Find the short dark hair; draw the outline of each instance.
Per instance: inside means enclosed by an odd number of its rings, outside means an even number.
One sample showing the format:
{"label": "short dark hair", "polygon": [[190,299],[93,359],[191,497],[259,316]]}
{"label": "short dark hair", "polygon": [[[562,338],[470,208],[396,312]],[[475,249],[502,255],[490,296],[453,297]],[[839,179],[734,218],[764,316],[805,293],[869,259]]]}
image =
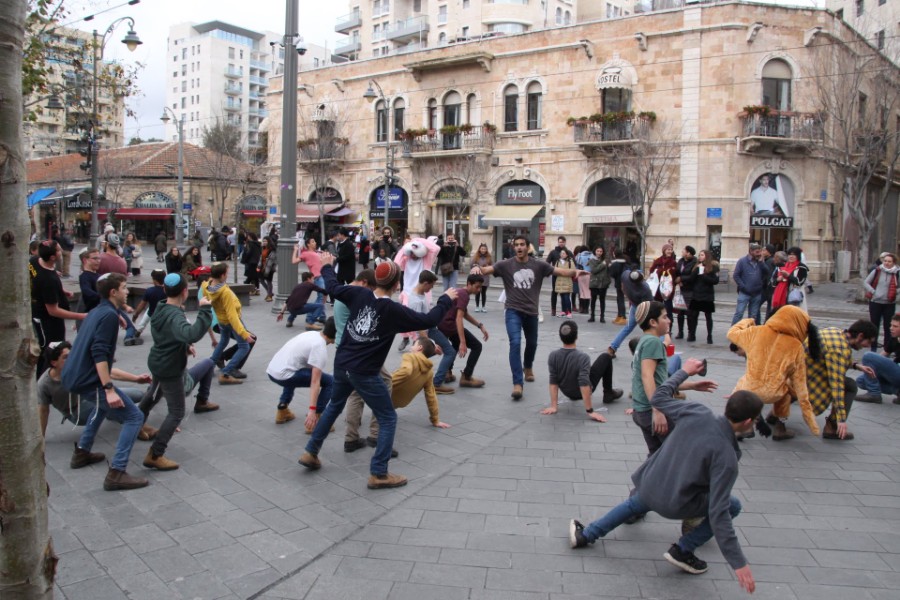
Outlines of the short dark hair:
{"label": "short dark hair", "polygon": [[44,351],[45,358],[48,364],[55,361],[59,360],[62,354],[65,349],[72,349],[72,344],[66,341],[62,341],[60,342],[51,342]]}
{"label": "short dark hair", "polygon": [[567,345],[574,344],[578,336],[578,324],[573,320],[566,320],[561,325],[559,331],[560,340]]}
{"label": "short dark hair", "polygon": [[336,335],[336,326],[335,322],[334,317],[329,317],[325,322],[322,330],[322,334],[326,337],[330,339],[335,339]]}
{"label": "short dark hair", "polygon": [[559,237],[558,235],[558,241],[562,241],[565,242],[567,241],[565,236],[560,235]]}
{"label": "short dark hair", "polygon": [[435,346],[434,342],[430,339],[425,337],[419,337],[417,341],[421,345],[423,354],[426,358],[430,358],[435,355]]}
{"label": "short dark hair", "polygon": [[526,242],[526,245],[530,244],[529,243],[528,237],[522,234],[517,234],[513,239],[513,243],[514,245],[516,241],[521,239],[522,240]]}
{"label": "short dark hair", "polygon": [[787,252],[788,255],[795,255],[797,258],[802,260],[802,254],[803,252],[801,248],[796,246],[788,249]]}
{"label": "short dark hair", "polygon": [[313,275],[312,273],[307,271],[308,272],[303,272],[301,275],[301,282],[305,282],[311,280],[309,279],[313,279]]}
{"label": "short dark hair", "polygon": [[892,321],[895,321],[900,322],[900,313],[899,313],[892,315]]}
{"label": "short dark hair", "polygon": [[749,419],[756,419],[761,413],[763,406],[763,402],[758,395],[751,391],[747,390],[740,390],[732,393],[726,403],[725,411],[725,415],[728,420],[733,423],[739,423]]}
{"label": "short dark hair", "polygon": [[866,319],[859,319],[849,326],[848,332],[853,338],[861,334],[872,343],[873,343],[877,340],[878,330],[872,322]]}
{"label": "short dark hair", "polygon": [[151,279],[157,283],[162,284],[166,276],[166,272],[161,269],[155,269],[151,271]]}
{"label": "short dark hair", "polygon": [[628,346],[630,351],[633,356],[634,354],[637,346],[641,338],[633,337],[629,339]]}
{"label": "short dark hair", "polygon": [[311,236],[304,240],[304,245],[307,249],[309,246],[310,242],[315,241],[315,238]]}
{"label": "short dark hair", "polygon": [[187,282],[183,276],[176,273],[170,275],[177,275],[179,279],[178,283],[174,285],[165,285],[164,287],[166,296],[174,298],[179,296],[187,287]]}
{"label": "short dark hair", "polygon": [[32,240],[29,244],[29,253],[32,253],[39,249],[40,244],[40,241],[36,240]]}
{"label": "short dark hair", "polygon": [[365,283],[368,287],[372,288],[376,287],[375,273],[373,269],[364,269],[358,273],[353,281]]}
{"label": "short dark hair", "polygon": [[47,261],[52,257],[56,255],[59,250],[58,242],[51,240],[45,240],[40,243],[38,250],[38,254],[41,260]]}
{"label": "short dark hair", "polygon": [[210,277],[217,279],[221,277],[227,273],[228,263],[224,261],[220,261],[212,264],[210,268]]}
{"label": "short dark hair", "polygon": [[480,274],[469,274],[466,281],[467,285],[482,284],[484,283],[484,277]]}
{"label": "short dark hair", "polygon": [[116,290],[126,281],[126,277],[119,273],[109,273],[100,277],[97,282],[97,290],[101,297],[101,298],[108,299],[112,291]]}
{"label": "short dark hair", "polygon": [[696,256],[696,251],[694,247],[690,245],[685,245],[684,250],[690,254],[692,256]]}
{"label": "short dark hair", "polygon": [[419,284],[433,283],[437,282],[437,276],[432,272],[428,270],[423,270],[420,274],[418,280]]}

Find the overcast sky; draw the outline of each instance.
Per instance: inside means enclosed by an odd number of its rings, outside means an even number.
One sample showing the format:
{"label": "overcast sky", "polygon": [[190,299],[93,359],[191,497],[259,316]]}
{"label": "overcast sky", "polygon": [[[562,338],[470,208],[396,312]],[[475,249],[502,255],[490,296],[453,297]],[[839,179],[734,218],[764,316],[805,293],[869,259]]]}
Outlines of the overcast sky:
{"label": "overcast sky", "polygon": [[[221,0],[141,0],[138,5],[115,7],[127,4],[127,0],[69,0],[65,3],[70,12],[64,22],[75,28],[91,31],[95,28],[101,33],[115,20],[124,16],[131,16],[135,22],[135,30],[143,43],[132,54],[120,41],[128,31],[127,23],[120,24],[111,35],[105,49],[104,57],[136,61],[145,65],[138,78],[141,94],[127,102],[137,115],[126,120],[126,140],[134,136],[146,138],[163,137],[163,126],[159,119],[165,102],[165,57],[168,32],[170,25],[185,22],[200,23],[217,20],[258,31],[271,31],[284,34],[286,0],[225,1]],[[299,31],[307,42],[334,47],[334,41],[342,36],[333,32],[337,17],[349,12],[348,0],[332,0],[328,2],[300,0]],[[85,22],[79,19],[92,14],[98,14],[92,22]]]}
{"label": "overcast sky", "polygon": [[[137,61],[145,65],[138,78],[138,83],[141,93],[127,102],[137,116],[126,119],[126,140],[138,135],[144,139],[163,136],[163,125],[159,120],[165,101],[165,58],[168,30],[171,25],[183,22],[201,23],[213,20],[218,20],[258,31],[272,31],[279,34],[284,33],[286,0],[142,0],[135,6],[126,6],[127,0],[65,0],[70,15],[63,22],[73,27],[90,31],[95,27],[102,33],[117,18],[130,15],[135,21],[135,31],[144,43],[132,54],[119,41],[127,32],[127,23],[118,25],[106,46],[105,58],[119,58],[129,61]],[[343,37],[333,31],[337,17],[350,12],[348,0],[299,0],[299,31],[307,42],[333,48],[336,40]],[[814,5],[818,0],[768,0],[769,2],[796,5]],[[92,22],[83,22],[83,16],[98,14]]]}

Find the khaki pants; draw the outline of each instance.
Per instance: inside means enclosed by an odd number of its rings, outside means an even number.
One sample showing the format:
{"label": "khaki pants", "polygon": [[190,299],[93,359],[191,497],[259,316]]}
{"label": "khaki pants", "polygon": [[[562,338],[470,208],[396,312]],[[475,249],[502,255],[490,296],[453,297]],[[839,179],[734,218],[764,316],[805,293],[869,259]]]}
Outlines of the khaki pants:
{"label": "khaki pants", "polygon": [[[364,402],[361,396],[355,390],[348,398],[345,406],[346,422],[347,426],[345,434],[345,442],[354,442],[359,439],[359,429],[362,423],[362,417],[364,406]],[[369,437],[378,438],[379,428],[378,423],[373,414],[370,420],[369,432]],[[392,385],[391,374],[382,367],[379,374],[390,392]]]}

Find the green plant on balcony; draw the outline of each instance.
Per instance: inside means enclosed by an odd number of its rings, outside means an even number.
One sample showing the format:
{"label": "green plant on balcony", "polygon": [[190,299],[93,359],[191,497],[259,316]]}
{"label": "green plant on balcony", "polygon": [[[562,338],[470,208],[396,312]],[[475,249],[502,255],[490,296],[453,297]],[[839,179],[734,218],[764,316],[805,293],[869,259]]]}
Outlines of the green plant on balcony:
{"label": "green plant on balcony", "polygon": [[497,130],[497,126],[488,121],[485,121],[482,126],[482,128],[483,132],[492,134],[496,132]]}
{"label": "green plant on balcony", "polygon": [[600,123],[604,121],[604,117],[603,113],[593,113],[588,117],[588,121],[591,123],[596,124]]}
{"label": "green plant on balcony", "polygon": [[617,112],[607,112],[602,115],[602,123],[606,125],[616,125],[627,121],[635,117],[635,113],[632,111],[621,111]]}
{"label": "green plant on balcony", "polygon": [[655,122],[657,118],[656,113],[652,111],[642,111],[637,114],[638,118],[646,120],[650,122]]}
{"label": "green plant on balcony", "polygon": [[459,126],[459,132],[465,135],[469,134],[473,131],[474,127],[471,123],[464,123]]}
{"label": "green plant on balcony", "polygon": [[297,146],[298,150],[302,150],[304,148],[311,147],[316,144],[316,139],[301,139],[297,141]]}
{"label": "green plant on balcony", "polygon": [[457,135],[460,131],[460,127],[455,125],[445,125],[440,128],[440,133],[445,136],[450,136]]}
{"label": "green plant on balcony", "polygon": [[764,105],[748,105],[743,107],[742,112],[739,116],[745,117],[746,116],[758,115],[764,117],[770,116],[773,112],[770,106]]}
{"label": "green plant on balcony", "polygon": [[573,126],[577,123],[578,124],[584,124],[589,122],[589,118],[585,116],[577,117],[571,116],[567,118],[566,123],[569,126]]}

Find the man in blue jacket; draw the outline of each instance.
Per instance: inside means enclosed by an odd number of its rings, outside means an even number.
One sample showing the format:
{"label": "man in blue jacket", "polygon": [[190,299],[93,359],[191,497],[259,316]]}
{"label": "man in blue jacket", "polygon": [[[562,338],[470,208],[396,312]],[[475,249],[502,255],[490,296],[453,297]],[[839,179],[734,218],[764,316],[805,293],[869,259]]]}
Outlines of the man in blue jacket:
{"label": "man in blue jacket", "polygon": [[380,426],[376,447],[370,466],[369,489],[391,488],[406,485],[407,477],[387,472],[392,451],[397,419],[390,392],[380,374],[396,333],[426,330],[436,326],[450,309],[457,296],[456,288],[450,288],[438,300],[436,306],[426,313],[418,313],[390,299],[399,286],[401,272],[395,262],[389,261],[380,264],[375,271],[376,288],[374,292],[364,287],[339,285],[332,267],[335,258],[326,252],[322,254],[322,275],[325,280],[328,295],[346,304],[351,311],[335,355],[332,394],[331,399],[318,421],[299,463],[312,471],[322,467],[318,454],[336,419],[342,413],[349,395],[355,390],[372,411]]}
{"label": "man in blue jacket", "polygon": [[748,311],[747,318],[753,318],[757,325],[761,325],[760,312],[765,284],[769,275],[768,269],[762,258],[762,247],[756,243],[750,243],[748,254],[737,261],[733,274],[733,279],[736,285],[738,294],[736,309],[733,317],[732,326],[741,320],[746,309]]}
{"label": "man in blue jacket", "polygon": [[757,395],[748,391],[736,392],[728,398],[723,416],[715,416],[709,408],[699,403],[675,400],[674,395],[680,385],[690,376],[701,372],[704,362],[690,358],[685,365],[656,390],[651,399],[651,404],[675,424],[665,443],[632,476],[635,488],[631,496],[604,516],[585,527],[577,520],[570,520],[569,538],[572,548],[584,547],[605,536],[630,518],[652,510],[669,519],[692,520],[695,524],[694,528],[682,527],[683,536],[663,555],[668,562],[691,574],[700,574],[708,571],[707,563],[694,555],[693,551],[714,536],[725,559],[734,570],[741,586],[751,594],[756,587],[749,565],[742,551],[732,523],[741,510],[741,503],[730,493],[738,475],[738,464],[741,454],[736,437],[752,431],[754,422],[761,412],[763,403]]}
{"label": "man in blue jacket", "polygon": [[[125,275],[109,272],[98,279],[97,288],[101,298],[100,304],[89,312],[76,339],[61,375],[63,386],[72,392],[86,396],[96,403],[96,409],[89,419],[75,448],[70,464],[71,468],[79,468],[104,460],[104,454],[90,452],[102,421],[107,417],[122,424],[115,452],[104,482],[104,489],[108,491],[134,489],[148,486],[148,479],[130,476],[126,470],[132,448],[144,421],[144,416],[127,394],[113,384],[111,374],[119,327],[119,310],[125,306],[128,293]],[[135,377],[139,382],[150,383],[149,375]]]}

